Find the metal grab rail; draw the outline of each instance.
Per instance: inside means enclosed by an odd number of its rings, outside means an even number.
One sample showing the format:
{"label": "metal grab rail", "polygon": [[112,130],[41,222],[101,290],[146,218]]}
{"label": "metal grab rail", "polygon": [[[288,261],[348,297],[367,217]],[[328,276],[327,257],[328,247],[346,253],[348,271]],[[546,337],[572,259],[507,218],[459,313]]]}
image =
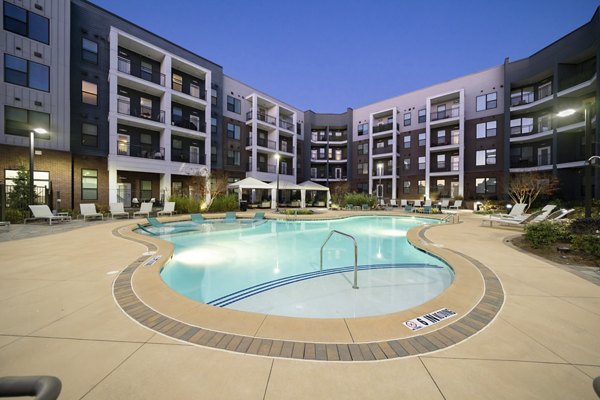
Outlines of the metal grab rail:
{"label": "metal grab rail", "polygon": [[332,235],[336,233],[349,238],[353,240],[354,246],[354,282],[352,288],[354,289],[358,289],[357,280],[357,272],[358,268],[357,259],[358,248],[356,239],[350,235],[337,230],[332,230],[327,238],[321,247],[320,252],[320,270],[322,273],[323,267],[323,249],[324,247],[332,236]]}
{"label": "metal grab rail", "polygon": [[457,212],[455,215],[454,213],[450,214],[447,214],[447,216],[443,218],[442,217],[442,221],[449,222],[449,219],[452,218],[452,222],[453,224],[457,223],[455,219],[456,217],[458,220],[458,222],[460,222],[460,218]]}

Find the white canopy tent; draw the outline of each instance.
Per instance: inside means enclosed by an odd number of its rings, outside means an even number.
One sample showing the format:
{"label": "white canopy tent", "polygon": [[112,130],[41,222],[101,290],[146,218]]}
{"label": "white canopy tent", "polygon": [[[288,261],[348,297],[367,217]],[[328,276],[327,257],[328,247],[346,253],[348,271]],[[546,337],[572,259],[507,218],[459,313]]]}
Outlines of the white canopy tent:
{"label": "white canopy tent", "polygon": [[326,191],[327,193],[326,194],[325,207],[329,208],[331,197],[329,188],[325,186],[319,184],[309,180],[304,182],[303,182],[298,185],[304,189],[302,193],[303,199],[303,203],[304,203],[306,196],[306,192],[309,191]]}
{"label": "white canopy tent", "polygon": [[[292,182],[280,180],[279,183],[279,190],[288,190],[292,191],[296,190],[300,192],[301,197],[299,206],[304,209],[305,205],[304,197],[305,199],[305,192],[303,187]],[[272,209],[277,207],[276,201],[277,197],[277,181],[270,182],[270,184],[273,189],[271,199],[272,197]]]}
{"label": "white canopy tent", "polygon": [[256,189],[271,191],[272,194],[273,187],[269,184],[252,177],[249,177],[242,180],[232,183],[228,185],[228,189],[237,190],[238,192],[238,198],[241,202],[244,190],[250,190],[252,191],[250,195],[252,201],[257,200],[251,197],[255,195],[255,191]]}
{"label": "white canopy tent", "polygon": [[[239,200],[242,200],[243,190],[267,190],[271,192],[271,208],[274,209],[277,207],[276,198],[277,200],[277,182],[275,181],[267,183],[251,177],[249,177],[239,181],[229,184],[227,189],[237,190]],[[296,184],[288,181],[280,180],[279,183],[279,190],[300,191],[301,198],[300,201],[300,207],[302,208],[306,207],[306,192],[320,191],[327,192],[323,206],[328,207],[330,199],[330,193],[327,187],[311,181],[306,181],[300,184]]]}

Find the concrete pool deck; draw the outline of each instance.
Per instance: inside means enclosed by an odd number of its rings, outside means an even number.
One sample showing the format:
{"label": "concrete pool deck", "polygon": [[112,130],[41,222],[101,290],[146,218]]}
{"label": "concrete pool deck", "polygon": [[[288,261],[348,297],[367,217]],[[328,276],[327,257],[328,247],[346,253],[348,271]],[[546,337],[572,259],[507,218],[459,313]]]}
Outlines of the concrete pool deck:
{"label": "concrete pool deck", "polygon": [[[438,246],[461,253],[481,262],[497,276],[503,287],[504,303],[495,319],[478,333],[449,348],[412,357],[368,362],[321,362],[235,353],[176,341],[141,326],[125,315],[113,300],[112,284],[117,274],[148,251],[146,246],[113,235],[113,230],[133,221],[87,222],[79,229],[64,227],[62,232],[20,240],[6,240],[0,233],[0,310],[0,376],[42,374],[58,376],[63,382],[61,399],[150,398],[240,398],[248,399],[325,398],[387,398],[462,399],[466,398],[595,399],[591,380],[600,373],[600,286],[545,261],[511,248],[504,241],[519,231],[512,229],[481,227],[481,217],[461,212],[461,224],[438,226],[427,230],[423,235]],[[354,212],[331,212],[322,216],[358,215]],[[11,226],[11,235],[15,235],[20,226]],[[31,226],[43,233],[46,226]],[[189,310],[177,309],[175,313],[185,313]]]}

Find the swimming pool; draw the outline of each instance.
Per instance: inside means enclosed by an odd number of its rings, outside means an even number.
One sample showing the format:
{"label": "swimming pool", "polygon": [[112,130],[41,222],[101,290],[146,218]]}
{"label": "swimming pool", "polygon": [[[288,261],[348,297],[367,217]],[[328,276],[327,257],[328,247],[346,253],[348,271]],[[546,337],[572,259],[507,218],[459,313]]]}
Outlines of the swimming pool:
{"label": "swimming pool", "polygon": [[[406,241],[406,232],[414,226],[438,222],[431,219],[382,216],[369,216],[321,221],[284,221],[270,220],[257,224],[243,224],[234,229],[207,228],[205,232],[198,232],[161,236],[175,245],[174,257],[162,269],[161,277],[170,288],[194,300],[217,306],[276,315],[323,318],[358,317],[383,314],[411,308],[435,297],[452,283],[454,273],[444,262],[413,247]],[[355,236],[358,246],[358,289],[353,289],[354,249],[352,240],[340,235],[333,235],[323,250],[323,272],[320,271],[320,249],[332,229]]]}

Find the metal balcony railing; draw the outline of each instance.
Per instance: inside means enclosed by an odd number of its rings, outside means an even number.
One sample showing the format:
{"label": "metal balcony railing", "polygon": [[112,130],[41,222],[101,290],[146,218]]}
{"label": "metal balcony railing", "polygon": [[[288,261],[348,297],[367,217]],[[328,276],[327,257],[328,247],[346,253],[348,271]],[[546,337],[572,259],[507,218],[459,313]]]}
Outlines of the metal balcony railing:
{"label": "metal balcony railing", "polygon": [[165,75],[161,73],[153,71],[150,71],[142,67],[141,64],[135,63],[128,59],[124,57],[119,56],[117,65],[118,67],[118,71],[123,73],[143,79],[147,81],[152,82],[161,86],[165,86]]}
{"label": "metal balcony railing", "polygon": [[390,123],[381,124],[373,127],[373,133],[376,133],[388,131],[393,129],[393,123],[390,122]]}
{"label": "metal balcony railing", "polygon": [[165,151],[163,147],[156,147],[149,145],[134,145],[130,143],[118,140],[117,141],[117,154],[120,155],[133,157],[153,159],[164,160]]}
{"label": "metal balcony railing", "polygon": [[206,156],[202,153],[191,153],[189,149],[171,149],[171,161],[188,163],[195,164],[201,164],[201,165],[205,164]]}
{"label": "metal balcony railing", "polygon": [[172,89],[175,91],[186,94],[199,99],[206,100],[206,93],[205,89],[197,86],[191,85],[184,85],[178,82],[172,82]]}
{"label": "metal balcony railing", "polygon": [[293,123],[283,120],[280,117],[279,123],[279,127],[290,131],[293,131],[293,127],[294,127]]}
{"label": "metal balcony railing", "polygon": [[172,115],[172,125],[183,128],[187,129],[201,132],[206,133],[206,125],[205,121],[200,121],[193,119],[188,119],[182,118],[175,120]]}
{"label": "metal balcony railing", "polygon": [[165,113],[163,110],[155,110],[152,108],[146,107],[142,107],[136,108],[132,107],[130,101],[126,101],[119,99],[117,101],[117,113],[127,115],[150,120],[158,122],[164,123]]}
{"label": "metal balcony railing", "polygon": [[388,145],[388,146],[379,147],[375,147],[373,150],[373,154],[383,154],[392,153],[393,151],[393,147],[392,145]]}
{"label": "metal balcony railing", "polygon": [[435,121],[450,118],[454,118],[459,116],[459,110],[461,110],[458,107],[450,109],[441,111],[436,111],[431,113],[430,116],[431,121]]}
{"label": "metal balcony railing", "polygon": [[[276,118],[265,113],[260,112],[258,113],[257,114],[257,119],[261,121],[265,122],[269,124],[276,125]],[[246,119],[247,121],[252,119],[252,111],[248,111],[246,115]]]}

